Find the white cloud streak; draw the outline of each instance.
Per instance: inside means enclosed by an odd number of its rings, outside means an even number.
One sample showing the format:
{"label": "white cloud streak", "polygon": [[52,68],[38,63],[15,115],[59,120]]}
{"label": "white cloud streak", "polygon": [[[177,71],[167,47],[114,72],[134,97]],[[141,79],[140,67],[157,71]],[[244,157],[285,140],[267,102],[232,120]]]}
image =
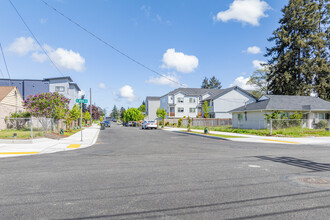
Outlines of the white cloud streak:
{"label": "white cloud streak", "polygon": [[181,52],[176,52],[174,48],[170,49],[169,49],[164,53],[162,61],[163,63],[161,67],[164,68],[170,69],[174,69],[179,72],[184,73],[188,73],[192,72],[198,67],[199,63],[199,61],[197,57],[192,55],[187,55]]}
{"label": "white cloud streak", "polygon": [[239,78],[238,76],[230,86],[238,86],[243,89],[248,90],[254,90],[257,88],[252,85],[248,85],[247,83],[250,79],[250,77],[244,78],[243,76],[239,76]]}
{"label": "white cloud streak", "polygon": [[119,89],[119,93],[115,93],[115,95],[116,95],[118,99],[127,101],[128,102],[132,102],[136,100],[137,98],[137,96],[135,96],[134,91],[132,87],[128,85],[127,85],[123,86],[123,87]]}
{"label": "white cloud streak", "polygon": [[[44,49],[55,64],[61,69],[70,70],[74,70],[78,72],[84,71],[85,67],[85,59],[78,53],[68,49],[61,48],[54,49],[50,46],[46,44],[42,46]],[[21,37],[16,39],[15,39],[13,43],[9,46],[9,51],[17,54],[21,56],[27,55],[27,54],[32,52],[31,56],[33,60],[41,63],[48,61],[46,54],[44,54],[39,46],[31,37]]]}
{"label": "white cloud streak", "polygon": [[260,0],[234,0],[227,11],[220,11],[214,18],[214,20],[219,21],[226,22],[230,20],[234,20],[240,22],[244,24],[246,23],[250,24],[254,26],[259,26],[259,22],[261,18],[269,16],[268,15],[264,13],[271,8],[267,3],[267,2]]}
{"label": "white cloud streak", "polygon": [[261,65],[263,64],[267,64],[265,63],[267,62],[258,60],[253,60],[252,63],[253,63],[253,67],[258,69],[262,69],[265,67]]}
{"label": "white cloud streak", "polygon": [[261,53],[261,49],[260,48],[256,46],[251,46],[253,47],[247,47],[249,48],[245,51],[244,52],[251,54],[260,54]]}
{"label": "white cloud streak", "polygon": [[[146,81],[146,83],[158,85],[166,85],[172,87],[177,87],[181,84],[178,79],[177,76],[173,75],[167,75],[164,77],[165,76],[157,77],[150,77],[149,80]],[[175,83],[176,82],[178,83]]]}
{"label": "white cloud streak", "polygon": [[104,83],[100,83],[99,82],[98,87],[102,89],[106,89],[107,87]]}

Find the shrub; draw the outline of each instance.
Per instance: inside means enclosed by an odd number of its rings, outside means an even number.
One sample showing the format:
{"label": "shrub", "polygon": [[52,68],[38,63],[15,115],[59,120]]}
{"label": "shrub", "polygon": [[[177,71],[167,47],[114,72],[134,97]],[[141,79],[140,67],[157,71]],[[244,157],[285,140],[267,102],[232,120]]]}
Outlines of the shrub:
{"label": "shrub", "polygon": [[178,121],[178,127],[181,127],[182,125],[182,119],[181,117]]}
{"label": "shrub", "polygon": [[169,122],[167,122],[166,121],[165,126],[169,126]]}
{"label": "shrub", "polygon": [[316,129],[320,129],[327,128],[329,126],[329,122],[324,120],[319,121],[316,125]]}

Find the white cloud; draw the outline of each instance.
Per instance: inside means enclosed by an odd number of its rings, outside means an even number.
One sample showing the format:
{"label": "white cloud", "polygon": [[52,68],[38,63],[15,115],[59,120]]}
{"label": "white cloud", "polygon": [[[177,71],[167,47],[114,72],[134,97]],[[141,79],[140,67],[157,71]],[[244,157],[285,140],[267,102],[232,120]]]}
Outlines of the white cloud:
{"label": "white cloud", "polygon": [[[178,79],[175,75],[167,75],[164,77],[165,76],[155,77],[151,77],[145,82],[148,83],[158,85],[167,85],[171,87],[180,87],[180,83]],[[176,82],[178,83],[175,83]]]}
{"label": "white cloud", "polygon": [[105,84],[104,83],[100,83],[99,82],[98,87],[102,89],[106,89],[107,88]]}
{"label": "white cloud", "polygon": [[[80,72],[85,69],[85,59],[78,53],[68,49],[61,48],[54,49],[50,46],[46,44],[42,46],[52,60],[60,69],[73,70]],[[31,37],[21,37],[14,40],[14,42],[10,45],[9,50],[10,51],[17,54],[22,56],[26,55],[32,51],[31,57],[36,61],[42,63],[48,60],[48,58],[41,49]]]}
{"label": "white cloud", "polygon": [[258,26],[259,24],[259,20],[263,17],[267,17],[268,15],[264,13],[271,8],[267,3],[267,2],[260,0],[234,0],[227,11],[220,11],[214,19],[214,20],[226,22],[230,20],[234,20],[236,21],[243,22],[243,24],[248,23],[254,26]]}
{"label": "white cloud", "polygon": [[188,73],[192,72],[198,67],[199,61],[197,57],[192,55],[185,55],[184,53],[180,52],[176,52],[174,48],[168,50],[164,53],[162,61],[163,63],[161,67],[164,68],[172,69],[176,69],[176,71],[183,73]]}
{"label": "white cloud", "polygon": [[248,90],[254,90],[257,88],[252,85],[248,85],[247,83],[250,79],[250,77],[245,78],[242,76],[239,77],[238,76],[230,86],[238,86],[243,89]]}
{"label": "white cloud", "polygon": [[251,46],[253,47],[247,47],[249,48],[245,51],[243,52],[246,52],[250,54],[257,54],[261,53],[261,49],[260,48],[256,46]]}
{"label": "white cloud", "polygon": [[265,63],[267,62],[258,60],[254,60],[252,61],[254,68],[261,69],[263,69],[265,67],[261,65],[263,64],[267,64]]}
{"label": "white cloud", "polygon": [[123,87],[119,89],[119,93],[118,94],[114,94],[120,99],[124,99],[129,102],[132,102],[136,100],[137,98],[134,93],[134,91],[132,87],[128,85],[127,85],[123,86]]}
{"label": "white cloud", "polygon": [[34,51],[38,50],[39,46],[35,43],[34,39],[33,39],[30,37],[24,38],[26,37],[18,37],[20,38],[16,38],[12,44],[10,45],[8,50],[21,56],[23,56],[32,51]]}

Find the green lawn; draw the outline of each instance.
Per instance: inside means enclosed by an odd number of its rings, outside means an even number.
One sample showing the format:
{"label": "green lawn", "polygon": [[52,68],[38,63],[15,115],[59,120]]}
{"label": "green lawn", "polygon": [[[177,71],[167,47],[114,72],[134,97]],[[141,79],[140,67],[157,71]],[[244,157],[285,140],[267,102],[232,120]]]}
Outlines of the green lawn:
{"label": "green lawn", "polygon": [[[18,134],[17,135],[16,139],[27,139],[31,138],[31,131],[29,130],[21,130],[8,129],[4,130],[1,130],[0,133],[0,139],[14,139],[14,133]],[[39,131],[34,131],[33,133],[33,137],[36,138],[36,137],[40,137],[44,136],[45,132]]]}
{"label": "green lawn", "polygon": [[[323,137],[330,136],[330,132],[329,132],[324,129],[310,129],[304,128],[303,130],[299,127],[293,127],[291,128],[273,130],[272,136],[294,137],[309,137],[307,136]],[[235,133],[246,134],[262,136],[271,136],[270,134],[270,130],[264,129],[259,130],[249,129],[240,129],[228,127],[208,127],[210,131],[215,131],[230,132]],[[204,130],[205,127],[197,126],[191,126],[191,130],[192,129]]]}

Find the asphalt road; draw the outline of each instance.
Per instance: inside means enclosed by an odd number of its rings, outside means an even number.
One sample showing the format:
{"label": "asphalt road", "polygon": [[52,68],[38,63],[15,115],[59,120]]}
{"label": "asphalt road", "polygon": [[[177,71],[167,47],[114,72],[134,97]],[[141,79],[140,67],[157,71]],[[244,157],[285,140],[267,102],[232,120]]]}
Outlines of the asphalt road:
{"label": "asphalt road", "polygon": [[326,147],[319,146],[243,143],[217,140],[158,130],[146,130],[114,126],[101,132],[96,144],[88,148],[67,152],[0,159],[0,219],[190,219],[330,219],[330,150]]}

